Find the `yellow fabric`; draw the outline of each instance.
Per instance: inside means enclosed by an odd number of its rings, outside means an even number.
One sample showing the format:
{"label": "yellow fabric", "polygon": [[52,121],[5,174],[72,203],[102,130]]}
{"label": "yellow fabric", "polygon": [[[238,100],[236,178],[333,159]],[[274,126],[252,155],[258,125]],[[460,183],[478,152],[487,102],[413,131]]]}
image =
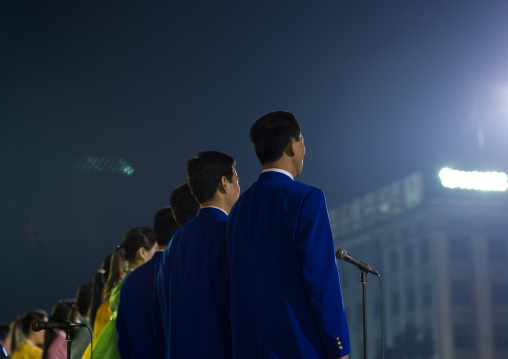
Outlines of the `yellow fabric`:
{"label": "yellow fabric", "polygon": [[[118,307],[120,299],[121,288],[123,280],[114,288],[108,301],[111,313],[110,319],[102,329],[101,327],[101,334],[95,339],[95,330],[94,333],[93,347],[94,353],[94,358],[101,359],[121,359],[119,354],[117,342],[116,319]],[[90,359],[91,351],[90,344],[83,354],[82,359]],[[132,271],[126,271],[126,275],[130,274]]]}
{"label": "yellow fabric", "polygon": [[42,349],[25,341],[23,341],[20,346],[16,349],[14,353],[12,354],[11,359],[40,359],[42,356]]}
{"label": "yellow fabric", "polygon": [[[93,335],[93,339],[92,344],[94,348],[97,340],[104,328],[110,320],[113,314],[110,307],[110,297],[109,297],[101,303],[97,310],[96,315],[94,322]],[[89,344],[85,350],[81,358],[84,359],[89,359],[91,355],[91,345]]]}
{"label": "yellow fabric", "polygon": [[[91,355],[91,345],[89,344],[85,350],[81,358],[82,359],[90,359]],[[92,346],[95,347],[96,342],[96,338],[94,338],[92,342]]]}
{"label": "yellow fabric", "polygon": [[113,313],[110,307],[110,297],[109,297],[101,303],[97,310],[96,315],[94,322],[93,332],[94,334],[94,339],[97,339],[105,326],[109,321]]}

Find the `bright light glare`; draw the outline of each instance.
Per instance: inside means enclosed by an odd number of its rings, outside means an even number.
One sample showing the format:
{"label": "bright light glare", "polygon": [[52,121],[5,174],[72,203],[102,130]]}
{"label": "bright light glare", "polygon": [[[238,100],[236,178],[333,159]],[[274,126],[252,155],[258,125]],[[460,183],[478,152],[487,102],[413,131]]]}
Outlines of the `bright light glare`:
{"label": "bright light glare", "polygon": [[478,172],[476,171],[470,172],[454,170],[447,168],[443,168],[439,173],[442,185],[448,188],[456,188],[472,190],[491,191],[506,191],[508,188],[507,174],[500,172]]}

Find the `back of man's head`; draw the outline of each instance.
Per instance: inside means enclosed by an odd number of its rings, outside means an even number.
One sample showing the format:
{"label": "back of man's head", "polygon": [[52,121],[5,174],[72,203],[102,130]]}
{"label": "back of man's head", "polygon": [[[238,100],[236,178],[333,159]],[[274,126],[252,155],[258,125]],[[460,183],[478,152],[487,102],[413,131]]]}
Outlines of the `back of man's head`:
{"label": "back of man's head", "polygon": [[154,217],[154,226],[153,226],[156,238],[157,245],[164,247],[168,245],[175,232],[180,228],[174,217],[172,211],[170,207],[164,207],[157,211]]}
{"label": "back of man's head", "polygon": [[181,226],[194,217],[197,213],[200,207],[200,205],[192,194],[188,183],[180,185],[173,190],[170,197],[170,204],[173,215],[177,223]]}
{"label": "back of man's head", "polygon": [[301,132],[300,127],[295,117],[292,113],[283,111],[275,111],[262,116],[255,121],[250,130],[250,139],[258,158],[262,164],[275,161],[282,157],[286,146],[293,138],[299,141]]}
{"label": "back of man's head", "polygon": [[225,176],[230,183],[233,179],[233,168],[235,165],[235,160],[230,156],[220,152],[214,151],[206,151],[200,153],[196,156],[187,162],[186,170],[188,183],[192,193],[196,199],[201,204],[213,198],[218,188],[222,177]]}

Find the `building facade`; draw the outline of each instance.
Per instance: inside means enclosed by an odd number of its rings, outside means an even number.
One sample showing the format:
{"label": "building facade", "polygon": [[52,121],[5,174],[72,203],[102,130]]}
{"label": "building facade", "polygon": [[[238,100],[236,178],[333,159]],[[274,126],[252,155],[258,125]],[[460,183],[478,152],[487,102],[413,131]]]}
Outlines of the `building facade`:
{"label": "building facade", "polygon": [[[372,274],[367,275],[366,293],[368,358],[381,359],[382,329],[381,323],[384,318],[385,357],[390,359],[403,358],[431,358],[435,359],[464,358],[508,358],[508,192],[491,192],[444,188],[436,176],[425,177],[422,173],[415,173],[349,203],[329,210],[336,249],[343,248],[352,256],[368,264],[380,273],[382,282]],[[363,306],[360,270],[349,263],[339,260],[339,269],[352,340],[351,359],[363,358]]]}

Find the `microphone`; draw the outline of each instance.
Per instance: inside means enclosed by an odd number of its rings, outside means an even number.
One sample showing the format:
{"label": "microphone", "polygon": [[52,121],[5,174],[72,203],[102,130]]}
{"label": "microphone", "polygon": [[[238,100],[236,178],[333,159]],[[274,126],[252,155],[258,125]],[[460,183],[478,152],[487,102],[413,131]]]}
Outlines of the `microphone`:
{"label": "microphone", "polygon": [[86,325],[82,323],[66,322],[50,322],[52,321],[47,322],[35,320],[31,322],[31,327],[33,331],[37,332],[41,330],[52,329],[64,329],[62,330],[71,329],[77,327],[85,327]]}
{"label": "microphone", "polygon": [[345,260],[353,264],[359,268],[360,270],[374,274],[379,277],[380,276],[378,272],[373,269],[368,265],[356,259],[347,253],[344,249],[340,248],[336,251],[336,256],[338,259]]}

